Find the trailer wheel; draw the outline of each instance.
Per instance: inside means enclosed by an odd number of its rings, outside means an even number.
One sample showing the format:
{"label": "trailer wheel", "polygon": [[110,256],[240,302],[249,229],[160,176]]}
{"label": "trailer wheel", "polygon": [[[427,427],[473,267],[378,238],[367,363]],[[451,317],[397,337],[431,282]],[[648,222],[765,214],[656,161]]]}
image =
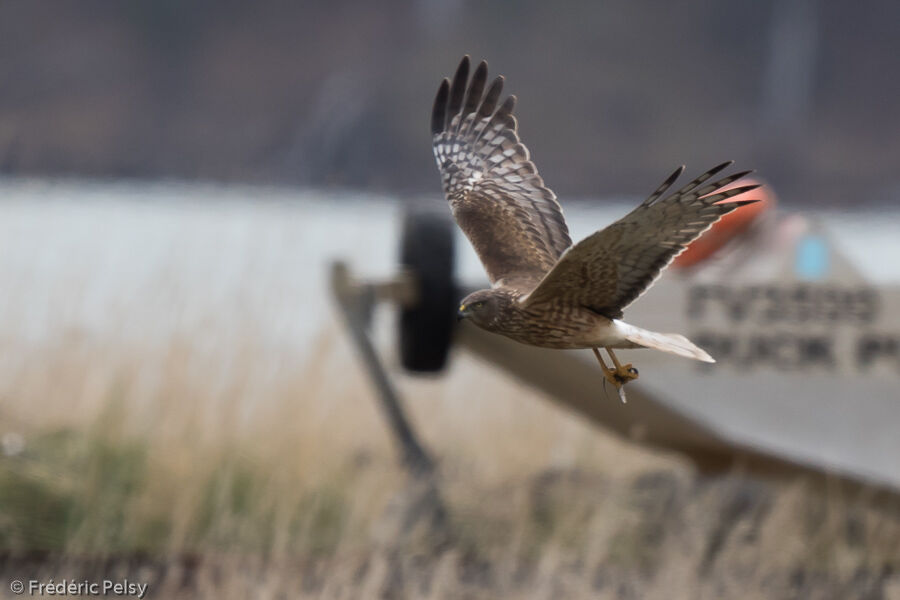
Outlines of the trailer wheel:
{"label": "trailer wheel", "polygon": [[428,211],[414,210],[407,213],[403,228],[400,260],[402,265],[412,273],[418,285],[418,301],[415,306],[402,308],[399,320],[399,346],[401,363],[407,370],[415,372],[436,372],[441,370],[446,363],[456,318],[457,289],[454,280],[454,233],[453,224],[448,215]]}

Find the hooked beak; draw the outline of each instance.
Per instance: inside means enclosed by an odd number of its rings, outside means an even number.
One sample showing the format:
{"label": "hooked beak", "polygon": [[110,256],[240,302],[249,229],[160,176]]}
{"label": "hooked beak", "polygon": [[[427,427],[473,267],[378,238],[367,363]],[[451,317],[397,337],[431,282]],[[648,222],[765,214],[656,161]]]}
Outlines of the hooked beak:
{"label": "hooked beak", "polygon": [[461,304],[458,309],[457,316],[457,321],[460,321],[464,319],[469,316],[469,309],[465,304]]}

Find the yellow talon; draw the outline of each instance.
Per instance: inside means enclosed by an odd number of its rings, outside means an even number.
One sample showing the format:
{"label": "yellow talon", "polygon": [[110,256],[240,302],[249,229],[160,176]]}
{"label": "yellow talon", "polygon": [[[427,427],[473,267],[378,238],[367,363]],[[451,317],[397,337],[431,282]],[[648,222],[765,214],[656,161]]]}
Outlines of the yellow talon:
{"label": "yellow talon", "polygon": [[615,366],[615,370],[607,367],[600,354],[598,348],[591,348],[597,358],[605,377],[617,390],[619,396],[624,404],[626,401],[623,386],[627,383],[638,378],[639,374],[637,369],[630,363],[623,365],[620,363],[614,353],[608,347],[607,350]]}

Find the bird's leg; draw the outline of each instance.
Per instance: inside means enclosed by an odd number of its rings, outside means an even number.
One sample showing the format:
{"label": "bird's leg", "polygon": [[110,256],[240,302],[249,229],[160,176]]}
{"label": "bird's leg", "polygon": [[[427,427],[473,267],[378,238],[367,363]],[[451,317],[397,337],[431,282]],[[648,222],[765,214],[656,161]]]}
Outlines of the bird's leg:
{"label": "bird's leg", "polygon": [[600,353],[598,348],[594,347],[592,349],[600,365],[604,375],[608,381],[617,386],[620,385],[615,376],[615,370],[609,368],[605,363]]}
{"label": "bird's leg", "polygon": [[617,379],[619,379],[623,385],[624,384],[638,378],[639,374],[637,369],[633,367],[631,363],[629,363],[622,365],[617,358],[610,347],[606,347],[606,350],[615,366],[614,372]]}
{"label": "bird's leg", "polygon": [[613,384],[617,391],[619,397],[623,404],[627,402],[623,386],[628,381],[618,376],[617,371],[608,367],[603,360],[598,348],[594,347],[592,349],[600,365],[606,380]]}
{"label": "bird's leg", "polygon": [[624,405],[627,401],[625,398],[625,391],[623,387],[628,380],[621,377],[617,374],[615,369],[610,369],[603,360],[599,348],[590,348],[593,350],[601,369],[603,369],[603,375],[616,389],[619,394],[619,398]]}

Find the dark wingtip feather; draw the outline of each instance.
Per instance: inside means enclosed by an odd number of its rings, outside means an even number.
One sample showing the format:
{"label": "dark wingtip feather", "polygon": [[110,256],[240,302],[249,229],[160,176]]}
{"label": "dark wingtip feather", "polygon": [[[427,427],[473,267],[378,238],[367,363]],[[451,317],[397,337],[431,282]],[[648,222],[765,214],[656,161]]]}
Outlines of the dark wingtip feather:
{"label": "dark wingtip feather", "polygon": [[482,96],[487,79],[487,65],[486,61],[481,61],[474,73],[472,79],[465,96],[465,103],[463,109],[463,115],[467,115],[476,111]]}
{"label": "dark wingtip feather", "polygon": [[761,184],[753,184],[749,185],[743,186],[737,188],[733,188],[726,191],[735,196],[758,189],[763,185]]}
{"label": "dark wingtip feather", "polygon": [[738,172],[731,176],[732,177],[732,181],[736,181],[745,177],[755,172],[754,170],[746,170],[744,171]]}
{"label": "dark wingtip feather", "polygon": [[695,181],[705,181],[711,178],[723,170],[731,166],[734,162],[733,160],[729,160],[722,163],[710,169],[697,178]]}
{"label": "dark wingtip feather", "polygon": [[[694,190],[699,186],[712,178],[717,174],[734,163],[734,161],[730,160],[722,163],[705,172],[691,181],[676,192],[676,195],[684,195]],[[726,185],[736,178],[732,176],[728,176],[716,183],[714,189]]]}
{"label": "dark wingtip feather", "polygon": [[681,165],[673,171],[673,172],[642,204],[642,206],[647,206],[651,205],[666,192],[685,170],[685,165]]}
{"label": "dark wingtip feather", "polygon": [[514,95],[510,95],[505,99],[503,103],[496,111],[490,121],[492,125],[501,124],[505,127],[515,130],[516,128],[516,123],[512,113],[515,107],[516,102],[516,98]]}
{"label": "dark wingtip feather", "polygon": [[454,79],[454,83],[456,82],[457,78],[461,76],[464,83],[467,79],[471,63],[471,58],[469,54],[465,54],[458,65],[455,74]]}
{"label": "dark wingtip feather", "polygon": [[758,189],[763,184],[753,184],[729,189],[724,191],[717,192],[717,193],[706,198],[711,198],[714,196],[724,196],[724,197],[712,203],[718,206],[737,206],[741,204],[741,202],[755,202],[759,200],[737,201],[733,201],[730,199]]}
{"label": "dark wingtip feather", "polygon": [[518,98],[514,95],[509,95],[505,100],[497,112],[497,115],[505,115],[503,116],[511,115],[513,112]]}
{"label": "dark wingtip feather", "polygon": [[484,118],[488,117],[493,113],[500,95],[501,95],[504,82],[503,76],[497,76],[492,82],[482,101],[477,113],[479,118]]}
{"label": "dark wingtip feather", "polygon": [[447,100],[449,93],[449,87],[450,83],[448,79],[444,78],[439,88],[434,102],[431,123],[431,131],[434,136],[444,131],[445,125]]}
{"label": "dark wingtip feather", "polygon": [[470,63],[470,59],[469,55],[465,55],[461,61],[453,78],[450,90],[450,96],[448,110],[448,121],[458,114],[463,102],[465,94],[468,78]]}
{"label": "dark wingtip feather", "polygon": [[667,188],[673,184],[683,173],[687,167],[684,165],[679,165],[673,172],[664,182],[661,187]]}
{"label": "dark wingtip feather", "polygon": [[730,166],[734,164],[735,160],[728,160],[714,167],[707,172],[711,174],[715,174]]}
{"label": "dark wingtip feather", "polygon": [[757,203],[762,200],[756,199],[752,200],[746,200],[727,202],[721,202],[716,204],[715,206],[723,208],[723,212],[719,214],[727,214],[741,207]]}

